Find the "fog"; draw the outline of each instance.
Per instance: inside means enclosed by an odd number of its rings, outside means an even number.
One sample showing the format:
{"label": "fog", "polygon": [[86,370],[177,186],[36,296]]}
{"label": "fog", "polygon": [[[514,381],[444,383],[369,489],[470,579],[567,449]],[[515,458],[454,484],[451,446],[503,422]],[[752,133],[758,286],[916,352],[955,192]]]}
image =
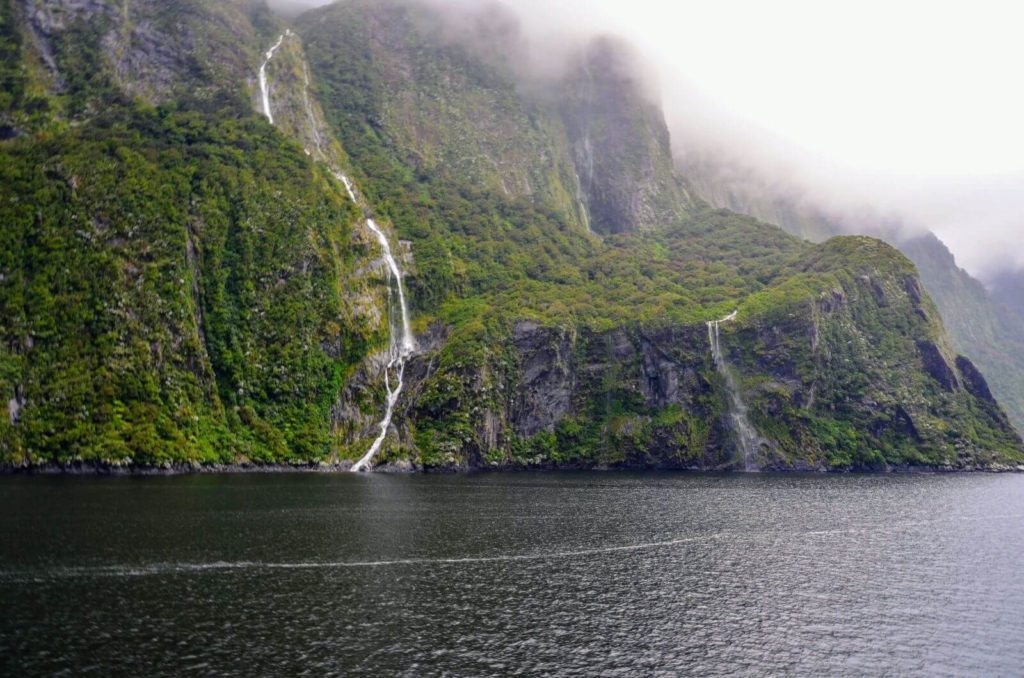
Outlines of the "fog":
{"label": "fog", "polygon": [[[658,82],[676,154],[720,152],[832,209],[871,207],[880,212],[898,214],[909,227],[932,229],[951,247],[962,267],[990,282],[1009,269],[1024,269],[1024,90],[1019,83],[1019,67],[1024,61],[1024,43],[1017,35],[1024,13],[1015,3],[980,0],[969,2],[865,0],[854,2],[723,0],[665,2],[654,0],[504,0],[518,15],[533,48],[532,64],[554,64],[586,36],[601,33],[619,34],[634,44],[650,65],[650,80]],[[280,10],[326,4],[323,0],[270,0]],[[458,7],[480,7],[481,0],[431,0]]]}

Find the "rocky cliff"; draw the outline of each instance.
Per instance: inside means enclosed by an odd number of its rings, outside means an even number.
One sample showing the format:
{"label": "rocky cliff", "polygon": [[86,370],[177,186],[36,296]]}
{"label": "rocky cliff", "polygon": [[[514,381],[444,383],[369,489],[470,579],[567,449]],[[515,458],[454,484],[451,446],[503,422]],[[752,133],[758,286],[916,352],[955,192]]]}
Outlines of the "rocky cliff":
{"label": "rocky cliff", "polygon": [[0,422],[0,456],[9,464],[101,462],[106,464],[314,460],[331,456],[330,413],[344,375],[387,338],[384,288],[374,263],[379,255],[355,226],[358,215],[336,180],[249,108],[251,84],[255,82],[262,42],[253,21],[272,20],[266,8],[249,3],[68,2],[2,2],[4,22],[21,40],[7,52],[3,71],[26,74],[28,97],[8,100],[7,119],[24,124],[0,148],[0,218],[4,222],[0,275],[0,389],[7,395],[7,412]]}
{"label": "rocky cliff", "polygon": [[591,228],[598,233],[619,233],[665,225],[678,221],[689,199],[673,168],[670,140],[663,113],[638,75],[640,67],[630,47],[615,38],[602,37],[593,40],[576,60],[559,89],[561,97],[560,109],[571,141],[573,158],[588,208]]}
{"label": "rocky cliff", "polygon": [[[26,107],[30,113],[44,110],[59,118],[86,119],[113,103],[139,99],[153,104],[187,100],[192,106],[220,108],[238,100],[238,83],[249,77],[265,32],[273,31],[276,21],[263,3],[250,0],[222,0],[218,2],[134,0],[112,2],[105,0],[57,0],[41,3],[30,0],[5,0],[4,14],[19,44],[20,69],[26,82]],[[32,115],[21,117],[27,123]]]}
{"label": "rocky cliff", "polygon": [[[884,468],[920,465],[941,468],[985,468],[1017,460],[1018,440],[973,363],[949,350],[935,309],[923,291],[911,264],[880,241],[845,237],[807,251],[798,261],[799,280],[787,279],[746,300],[733,322],[722,324],[721,345],[759,440],[753,461],[758,468],[785,469]],[[410,396],[398,417],[386,460],[434,466],[608,466],[719,469],[748,467],[729,414],[734,402],[714,362],[705,324],[654,323],[600,330],[520,320],[479,362],[461,344],[437,337],[417,360]]]}
{"label": "rocky cliff", "polygon": [[906,228],[899,221],[866,211],[856,214],[835,213],[818,206],[810,196],[785,181],[771,181],[761,174],[739,163],[705,155],[678,158],[680,170],[692,184],[696,193],[713,205],[753,216],[766,222],[776,224],[801,237],[817,242],[846,233],[859,233],[880,238],[896,246],[915,263],[926,289],[941,313],[953,347],[973,359],[990,381],[994,392],[1018,430],[1024,430],[1024,308],[1011,302],[1021,296],[1013,292],[1024,287],[998,283],[992,292],[958,266],[951,252],[934,234]]}
{"label": "rocky cliff", "polygon": [[[403,269],[418,344],[377,462],[433,468],[524,466],[657,466],[681,468],[883,468],[887,466],[993,467],[1019,463],[1024,451],[977,368],[951,350],[940,320],[911,263],[878,240],[845,237],[815,246],[756,220],[691,200],[673,172],[662,114],[629,71],[622,47],[599,40],[564,75],[571,95],[555,106],[543,81],[527,88],[512,59],[520,46],[504,12],[471,12],[456,22],[423,3],[356,1],[314,11],[286,27],[251,3],[67,1],[47,6],[44,20],[20,3],[5,3],[5,24],[25,40],[5,53],[4,73],[29,73],[51,47],[57,66],[34,92],[51,108],[0,143],[0,216],[7,225],[0,259],[0,388],[10,400],[0,427],[0,454],[7,464],[333,461],[344,465],[362,456],[380,430],[395,299],[366,218],[379,222]],[[79,54],[96,68],[72,72],[56,53]],[[3,112],[18,124],[30,119],[24,96]],[[257,74],[264,65],[274,126],[266,117]],[[358,207],[335,175],[342,170],[358,184]],[[137,43],[127,76],[119,76],[119,53]],[[152,41],[133,36],[142,20]],[[185,30],[179,44],[169,26]]]}
{"label": "rocky cliff", "polygon": [[402,159],[412,172],[452,179],[511,198],[525,198],[560,210],[574,225],[583,226],[586,216],[579,211],[578,187],[561,122],[539,101],[518,96],[515,78],[515,55],[518,33],[515,22],[496,6],[467,10],[457,21],[421,4],[396,1],[357,0],[332,6],[300,19],[300,29],[327,97],[344,97],[348,103],[341,123],[352,133],[387,136],[387,142],[401,148],[406,155]]}

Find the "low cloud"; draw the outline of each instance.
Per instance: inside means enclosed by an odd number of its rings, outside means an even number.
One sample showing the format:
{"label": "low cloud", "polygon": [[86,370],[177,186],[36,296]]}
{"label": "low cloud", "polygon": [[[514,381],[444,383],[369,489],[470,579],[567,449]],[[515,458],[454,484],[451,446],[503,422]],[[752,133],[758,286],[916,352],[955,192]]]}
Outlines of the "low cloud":
{"label": "low cloud", "polygon": [[[984,0],[961,6],[915,0],[896,4],[883,0],[839,4],[800,0],[765,3],[754,0],[685,0],[667,5],[660,0],[506,0],[529,47],[521,57],[535,73],[554,70],[590,35],[617,34],[634,44],[649,64],[645,80],[658,83],[676,154],[718,153],[767,178],[763,183],[791,190],[829,209],[893,214],[909,227],[933,229],[952,249],[963,267],[984,280],[994,280],[1003,270],[1024,268],[1024,190],[1024,132],[1024,90],[1014,86],[1024,47],[1015,32],[1024,19],[1015,4]],[[478,14],[483,3],[472,0],[428,0],[458,12]],[[275,8],[293,13],[326,2],[314,0],[270,0]]]}

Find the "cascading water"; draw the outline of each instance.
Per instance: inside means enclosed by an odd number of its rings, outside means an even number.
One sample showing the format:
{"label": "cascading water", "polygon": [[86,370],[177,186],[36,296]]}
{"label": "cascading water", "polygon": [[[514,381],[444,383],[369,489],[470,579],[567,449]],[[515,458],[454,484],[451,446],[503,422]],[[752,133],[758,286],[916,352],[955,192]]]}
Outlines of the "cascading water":
{"label": "cascading water", "polygon": [[[414,353],[416,345],[411,331],[401,272],[396,261],[392,255],[388,240],[372,218],[368,218],[366,222],[371,231],[376,235],[388,266],[389,298],[393,289],[397,290],[400,312],[399,316],[401,327],[396,329],[391,321],[391,343],[388,354],[389,360],[385,368],[386,408],[385,416],[380,423],[380,432],[365,455],[354,464],[351,470],[356,473],[367,467],[378,452],[387,435],[393,415],[394,407],[403,388],[404,368],[409,357]],[[396,384],[392,390],[390,375],[391,370],[395,370]],[[345,178],[346,189],[352,194],[351,183]]]}
{"label": "cascading water", "polygon": [[[310,81],[308,67],[304,60],[302,64],[303,70],[303,101],[308,123],[310,127],[310,131],[318,157],[322,160],[325,160],[322,141],[318,124],[314,112],[309,94]],[[307,148],[307,155],[310,154]]]}
{"label": "cascading water", "polygon": [[579,215],[588,233],[592,233],[588,211],[584,201],[581,181],[578,172],[574,171],[576,194],[577,206],[579,211]]}
{"label": "cascading water", "polygon": [[[386,394],[386,412],[379,425],[380,433],[364,456],[352,466],[351,471],[358,472],[368,468],[385,440],[393,417],[394,409],[404,385],[404,369],[407,361],[415,352],[416,344],[412,331],[404,289],[402,272],[392,253],[387,237],[372,217],[367,216],[365,223],[378,240],[387,268],[389,303],[389,326],[391,339],[384,374]],[[264,113],[273,125],[265,68],[285,38],[293,34],[289,30],[284,33],[266,54],[259,73]],[[326,160],[311,103],[308,95],[309,79],[304,63],[304,102],[318,156]],[[331,167],[333,174],[344,186],[349,198],[357,205],[361,204],[351,180],[338,169]],[[398,327],[393,316],[391,298],[396,290],[399,304]],[[391,382],[391,372],[395,374],[395,387]]]}
{"label": "cascading water", "polygon": [[292,35],[291,30],[286,30],[278,39],[274,45],[265,53],[265,59],[261,65],[259,71],[259,81],[262,97],[263,113],[272,125],[274,122],[270,105],[269,88],[266,73],[267,66],[273,57],[275,53],[281,46],[285,38]]}
{"label": "cascading water", "polygon": [[732,372],[721,349],[720,328],[721,323],[734,321],[739,311],[735,311],[724,318],[707,322],[710,343],[713,360],[717,369],[722,376],[729,396],[729,414],[731,425],[736,436],[737,445],[744,457],[744,468],[748,471],[757,471],[757,457],[762,439],[748,418],[748,411]]}

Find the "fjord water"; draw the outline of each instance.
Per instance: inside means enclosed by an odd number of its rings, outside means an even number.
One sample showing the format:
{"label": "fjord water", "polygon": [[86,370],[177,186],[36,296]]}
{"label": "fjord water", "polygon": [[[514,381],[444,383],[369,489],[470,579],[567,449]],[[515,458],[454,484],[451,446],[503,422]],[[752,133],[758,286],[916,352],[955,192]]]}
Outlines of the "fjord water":
{"label": "fjord water", "polygon": [[321,475],[287,474],[132,478],[0,477],[0,669],[6,675],[60,672],[286,674],[299,672],[392,675],[472,674],[803,673],[814,674],[1013,674],[1024,665],[1024,475],[805,476],[590,473],[530,474],[441,476]]}

